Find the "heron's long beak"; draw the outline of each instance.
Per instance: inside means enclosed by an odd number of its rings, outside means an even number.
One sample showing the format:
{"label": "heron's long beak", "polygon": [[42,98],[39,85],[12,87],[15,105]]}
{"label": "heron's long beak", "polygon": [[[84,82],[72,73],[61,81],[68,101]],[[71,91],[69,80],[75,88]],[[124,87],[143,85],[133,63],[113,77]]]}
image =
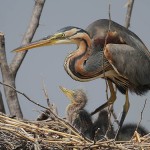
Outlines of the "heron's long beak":
{"label": "heron's long beak", "polygon": [[70,39],[66,38],[63,33],[58,33],[56,34],[55,34],[51,36],[49,36],[40,40],[33,42],[30,43],[26,45],[21,46],[13,50],[12,52],[19,52],[28,50],[39,47],[52,45],[59,44],[67,43],[71,43]]}
{"label": "heron's long beak", "polygon": [[70,99],[73,104],[74,102],[74,91],[72,90],[67,89],[61,86],[58,87],[62,90],[62,92],[68,97],[69,101]]}

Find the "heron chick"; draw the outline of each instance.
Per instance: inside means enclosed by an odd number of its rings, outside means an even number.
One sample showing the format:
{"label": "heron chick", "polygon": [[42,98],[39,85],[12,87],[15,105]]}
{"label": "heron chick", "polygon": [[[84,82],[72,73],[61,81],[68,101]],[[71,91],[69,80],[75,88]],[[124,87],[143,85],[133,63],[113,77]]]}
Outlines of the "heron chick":
{"label": "heron chick", "polygon": [[143,136],[149,133],[144,127],[140,125],[140,127],[139,125],[137,129],[137,124],[133,123],[130,123],[128,124],[123,125],[123,126],[120,131],[117,138],[118,141],[127,141],[131,140],[131,139],[133,136],[136,130],[140,135],[141,136]]}
{"label": "heron chick", "polygon": [[71,102],[67,107],[66,109],[67,115],[67,119],[69,122],[71,124],[81,133],[86,137],[92,140],[93,140],[94,136],[93,128],[93,124],[92,119],[90,115],[84,108],[87,102],[87,97],[83,90],[80,89],[76,90],[70,90],[65,88],[61,86],[60,87],[60,88],[62,91],[67,97]]}
{"label": "heron chick", "polygon": [[98,116],[93,124],[94,126],[94,130],[95,134],[94,139],[96,141],[103,139],[105,137],[109,139],[113,139],[115,136],[115,134],[113,126],[109,117],[109,114],[107,109],[103,109],[105,110],[101,110],[98,115]]}

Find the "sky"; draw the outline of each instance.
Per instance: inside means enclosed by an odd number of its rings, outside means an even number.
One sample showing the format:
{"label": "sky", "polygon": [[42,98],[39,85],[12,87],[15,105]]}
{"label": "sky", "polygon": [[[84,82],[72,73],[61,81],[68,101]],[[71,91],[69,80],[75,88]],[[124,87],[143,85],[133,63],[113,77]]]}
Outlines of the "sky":
{"label": "sky", "polygon": [[[84,83],[73,80],[65,71],[63,66],[64,60],[69,53],[76,49],[76,45],[56,45],[58,46],[45,47],[39,48],[29,51],[25,58],[21,67],[18,72],[16,80],[16,88],[27,95],[38,103],[47,106],[46,99],[43,92],[43,81],[44,81],[51,102],[57,106],[58,112],[61,117],[65,117],[66,106],[69,104],[69,100],[65,96],[59,89],[59,85],[63,86],[70,89],[83,89],[87,94],[88,98],[88,102],[86,109],[90,112],[106,101],[106,90],[105,81],[102,79],[98,79]],[[108,19],[108,9],[110,3],[111,5],[111,19],[119,24],[124,25],[125,17],[127,8],[125,6],[127,0],[93,0],[95,1],[87,0],[74,0],[76,1],[65,0],[61,1],[57,0],[53,1],[47,0],[44,7],[40,21],[40,23],[33,40],[37,40],[54,33],[63,27],[70,26],[76,26],[85,29],[88,25],[96,20],[105,18]],[[34,0],[30,1],[20,0],[2,0],[0,7],[0,31],[5,33],[5,37],[7,57],[9,63],[11,62],[15,54],[10,51],[21,45],[22,38],[27,28],[32,12],[34,4]],[[134,4],[130,29],[139,36],[148,48],[150,47],[149,35],[150,19],[148,17],[150,13],[150,1],[148,0],[140,1],[142,0],[136,0]],[[150,119],[149,115],[150,101],[150,91],[144,96],[139,96],[129,93],[130,105],[130,109],[125,121],[125,123],[138,123],[141,118],[141,113],[146,99],[147,99],[147,103],[143,113],[143,118],[141,124],[150,131]],[[28,101],[28,100],[21,95],[19,95],[19,101],[23,112],[24,118],[34,120],[36,119],[42,109]],[[117,99],[114,105],[115,112],[118,116],[121,112],[123,107],[125,96],[117,92]],[[2,85],[0,87],[5,101],[5,98]],[[5,105],[7,108],[6,102]]]}

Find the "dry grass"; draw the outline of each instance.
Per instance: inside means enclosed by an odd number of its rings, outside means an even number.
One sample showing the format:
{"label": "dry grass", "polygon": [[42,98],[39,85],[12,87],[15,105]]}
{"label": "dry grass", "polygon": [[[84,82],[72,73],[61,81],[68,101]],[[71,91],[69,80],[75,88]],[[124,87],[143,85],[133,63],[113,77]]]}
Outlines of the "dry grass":
{"label": "dry grass", "polygon": [[14,118],[14,119],[7,116],[3,114],[0,114],[0,149],[4,148],[5,146],[8,150],[17,149],[31,150],[33,149],[38,150],[43,149],[41,150],[58,149],[95,149],[106,149],[104,150],[111,149],[116,149],[114,150],[121,149],[150,149],[150,137],[149,135],[143,136],[145,137],[140,137],[140,142],[138,142],[139,140],[134,139],[130,141],[117,141],[104,139],[95,143],[94,142],[89,140],[84,137],[69,124],[64,120],[59,118],[50,119],[45,121],[31,121],[21,120]]}

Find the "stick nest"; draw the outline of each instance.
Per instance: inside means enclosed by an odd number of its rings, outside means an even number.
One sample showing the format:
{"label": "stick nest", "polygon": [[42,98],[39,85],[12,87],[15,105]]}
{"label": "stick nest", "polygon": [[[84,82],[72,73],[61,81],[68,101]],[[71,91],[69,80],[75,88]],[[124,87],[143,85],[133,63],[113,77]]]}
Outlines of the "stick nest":
{"label": "stick nest", "polygon": [[74,149],[95,149],[93,150],[100,149],[105,149],[103,150],[112,149],[116,149],[114,150],[121,149],[150,149],[150,136],[148,135],[143,136],[145,137],[140,137],[140,142],[138,142],[135,138],[129,141],[119,141],[109,140],[105,138],[103,140],[95,142],[85,138],[75,129],[67,122],[64,120],[60,118],[56,118],[50,119],[43,121],[30,121],[22,120],[14,118],[11,118],[3,114],[0,114],[0,149],[7,150],[20,150],[18,149],[26,150],[48,150],[63,149],[67,150]]}

